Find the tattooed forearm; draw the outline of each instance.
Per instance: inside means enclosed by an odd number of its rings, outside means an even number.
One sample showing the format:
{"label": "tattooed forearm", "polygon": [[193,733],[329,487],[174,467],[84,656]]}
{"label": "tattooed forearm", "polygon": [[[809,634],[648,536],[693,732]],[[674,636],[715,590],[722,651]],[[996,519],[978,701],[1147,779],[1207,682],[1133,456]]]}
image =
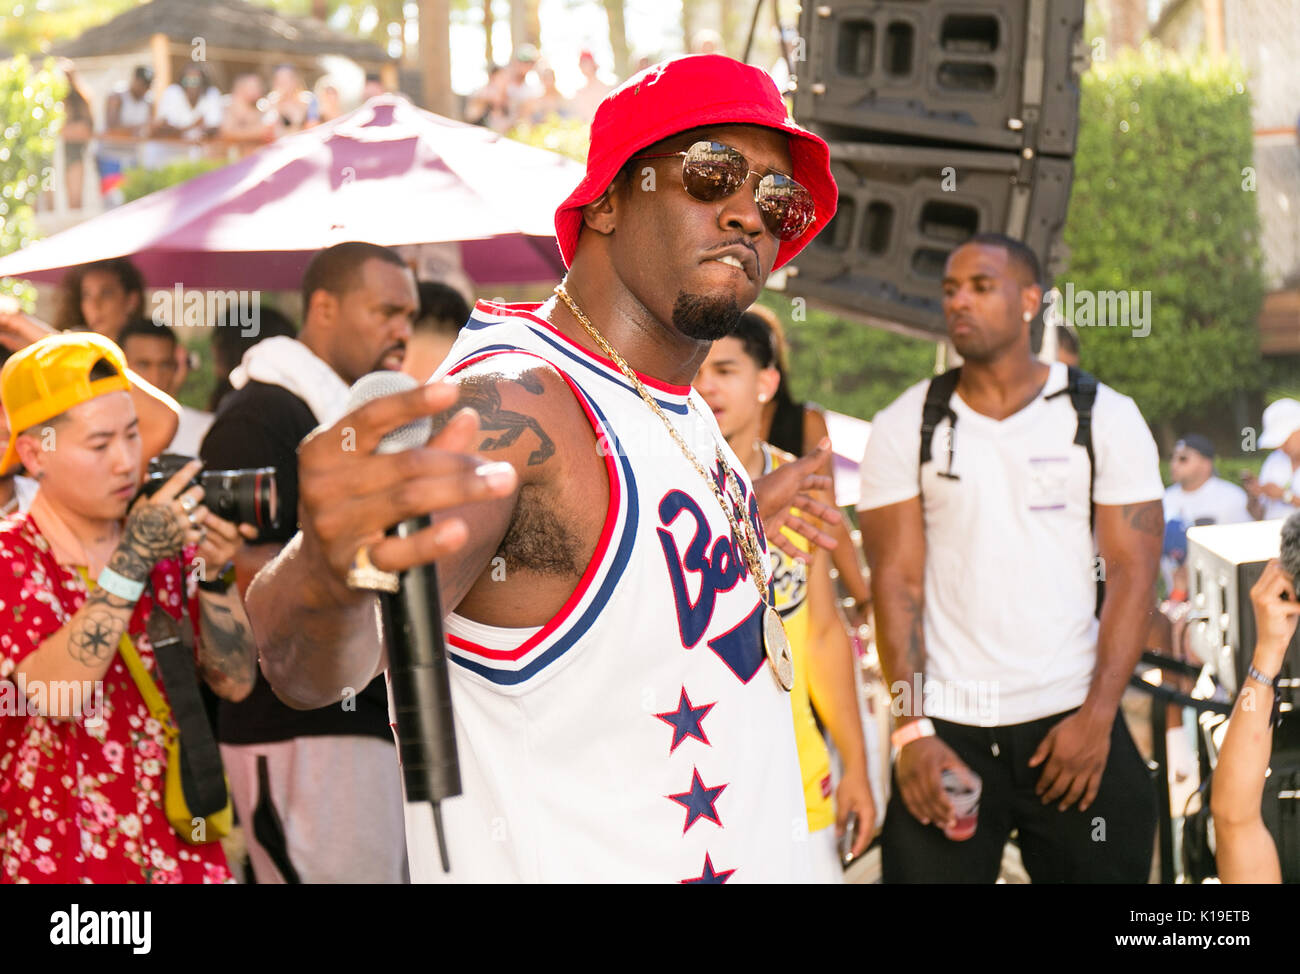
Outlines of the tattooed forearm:
{"label": "tattooed forearm", "polygon": [[912,673],[919,673],[923,671],[925,662],[922,608],[920,601],[909,595],[905,599],[903,609],[909,619],[908,641],[906,653],[907,661]]}
{"label": "tattooed forearm", "polygon": [[181,552],[185,536],[184,525],[180,516],[171,508],[148,504],[141,504],[132,510],[125,525],[123,543],[119,550],[124,547],[143,561],[151,565],[164,558]]}
{"label": "tattooed forearm", "polygon": [[473,408],[479,414],[481,430],[485,433],[499,433],[499,435],[485,437],[478,447],[482,451],[492,451],[512,446],[528,430],[536,437],[538,444],[528,458],[527,465],[534,466],[543,463],[555,453],[555,443],[534,417],[503,408],[498,386],[509,381],[531,394],[540,396],[545,389],[539,378],[528,373],[508,380],[498,376],[469,377],[462,381],[460,399],[456,406],[435,418],[435,435],[458,410],[465,407]]}
{"label": "tattooed forearm", "polygon": [[129,619],[122,610],[115,611],[101,602],[92,602],[88,600],[87,604],[74,620],[68,639],[68,650],[73,659],[85,666],[97,666],[109,660],[117,650],[119,641]]}
{"label": "tattooed forearm", "polygon": [[252,688],[256,675],[256,657],[254,641],[241,609],[237,611],[230,603],[238,596],[233,592],[222,595],[202,593],[199,600],[200,610],[201,640],[198,663],[203,678],[219,695],[242,697]]}
{"label": "tattooed forearm", "polygon": [[1127,524],[1138,532],[1162,539],[1164,535],[1164,523],[1162,502],[1158,501],[1150,501],[1136,504],[1124,505],[1122,509],[1123,516]]}
{"label": "tattooed forearm", "polygon": [[131,580],[142,582],[150,575],[152,563],[127,543],[123,543],[113,552],[107,567]]}

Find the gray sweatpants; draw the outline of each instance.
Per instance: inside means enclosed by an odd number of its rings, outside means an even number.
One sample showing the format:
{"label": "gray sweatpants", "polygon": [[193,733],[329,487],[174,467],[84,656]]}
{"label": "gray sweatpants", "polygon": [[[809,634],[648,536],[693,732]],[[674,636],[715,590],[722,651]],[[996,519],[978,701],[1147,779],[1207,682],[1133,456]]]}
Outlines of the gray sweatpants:
{"label": "gray sweatpants", "polygon": [[317,884],[338,883],[391,884],[408,882],[401,782],[395,747],[379,738],[359,736],[308,736],[287,741],[254,745],[221,745],[221,753],[257,883],[274,885],[286,881],[254,834],[253,813],[259,804],[258,757],[267,757],[271,799],[283,826],[289,859],[301,882]]}

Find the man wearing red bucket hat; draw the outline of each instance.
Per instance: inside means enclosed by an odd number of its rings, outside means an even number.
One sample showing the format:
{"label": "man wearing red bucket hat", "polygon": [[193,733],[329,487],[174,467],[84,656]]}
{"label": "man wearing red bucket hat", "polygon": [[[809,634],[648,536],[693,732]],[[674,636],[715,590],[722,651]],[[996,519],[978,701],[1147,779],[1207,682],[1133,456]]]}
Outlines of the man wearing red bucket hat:
{"label": "man wearing red bucket hat", "polygon": [[[441,803],[453,879],[464,881],[800,881],[810,879],[810,851],[787,695],[794,673],[764,566],[790,503],[816,517],[830,512],[801,492],[825,458],[826,444],[757,491],[690,383],[713,341],[727,334],[774,269],[792,258],[831,217],[836,197],[824,142],[792,123],[772,82],[762,71],[720,56],[690,56],[649,68],[610,94],[595,113],[586,177],[556,213],[557,239],[570,273],[543,305],[479,303],[430,387],[368,403],[300,449],[301,534],[249,589],[250,614],[263,642],[263,669],[279,696],[297,706],[325,706],[387,665],[373,595],[388,573],[437,559],[443,600],[463,793]],[[406,818],[413,880],[442,880],[429,814],[413,804]],[[368,455],[385,431],[435,412],[439,432],[427,447],[394,457]],[[408,538],[384,538],[392,522],[435,511],[434,526]],[[349,429],[357,449],[338,448]]]}

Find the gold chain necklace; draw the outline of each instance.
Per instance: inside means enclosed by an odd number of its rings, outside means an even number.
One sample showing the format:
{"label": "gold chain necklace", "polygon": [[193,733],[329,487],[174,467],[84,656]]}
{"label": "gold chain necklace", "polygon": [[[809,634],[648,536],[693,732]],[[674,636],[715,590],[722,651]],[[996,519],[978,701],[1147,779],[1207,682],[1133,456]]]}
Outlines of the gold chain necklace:
{"label": "gold chain necklace", "polygon": [[[659,418],[682,453],[709,487],[727,519],[758,592],[763,608],[763,645],[772,671],[779,685],[786,691],[792,690],[794,679],[792,652],[780,615],[769,601],[765,574],[762,570],[756,533],[746,517],[737,519],[721,490],[631,367],[600,333],[561,283],[554,290],[593,340],[633,385],[642,399]],[[715,443],[715,450],[727,489],[731,491],[733,474],[719,446]],[[735,500],[739,503],[742,499],[737,484]],[[698,410],[688,396],[688,405],[698,414]]]}

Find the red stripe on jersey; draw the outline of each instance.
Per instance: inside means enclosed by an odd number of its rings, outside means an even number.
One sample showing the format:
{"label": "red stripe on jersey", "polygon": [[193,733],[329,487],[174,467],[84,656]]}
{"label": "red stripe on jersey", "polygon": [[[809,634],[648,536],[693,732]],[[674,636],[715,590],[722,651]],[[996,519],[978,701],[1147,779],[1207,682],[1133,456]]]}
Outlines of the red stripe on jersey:
{"label": "red stripe on jersey", "polygon": [[[447,640],[458,649],[488,659],[510,661],[517,661],[554,633],[573,612],[596,577],[608,551],[622,501],[622,486],[613,452],[605,449],[605,460],[610,488],[607,516],[595,550],[587,568],[574,591],[558,612],[546,625],[514,650],[500,650],[486,647],[452,634],[447,634]],[[484,353],[460,363],[447,373],[448,377],[470,366],[497,355],[525,355],[533,357],[551,366],[570,387],[592,426],[599,442],[604,442],[604,433],[582,390],[565,372],[537,353],[522,349],[502,349]]]}

